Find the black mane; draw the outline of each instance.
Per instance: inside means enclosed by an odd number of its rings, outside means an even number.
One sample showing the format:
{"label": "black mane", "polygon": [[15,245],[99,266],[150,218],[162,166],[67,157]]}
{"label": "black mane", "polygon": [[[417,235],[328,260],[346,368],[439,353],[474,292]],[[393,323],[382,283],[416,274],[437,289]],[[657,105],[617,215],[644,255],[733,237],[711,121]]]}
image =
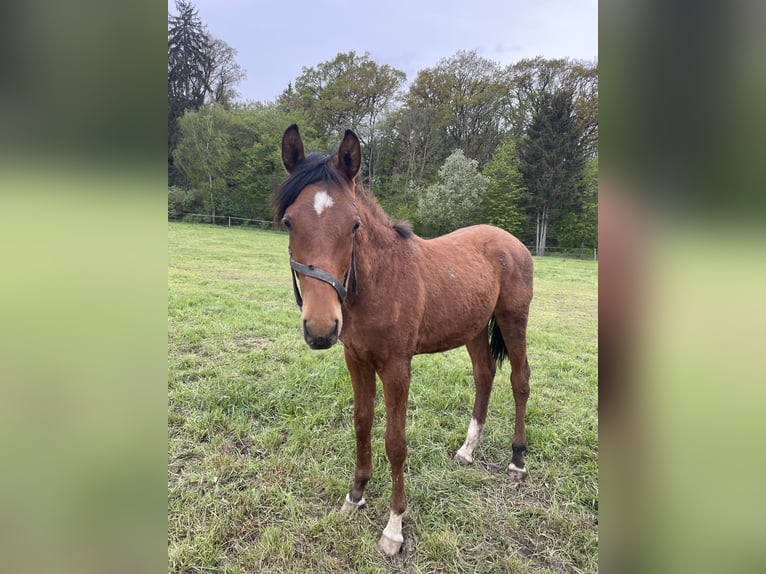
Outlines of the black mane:
{"label": "black mane", "polygon": [[392,221],[377,201],[371,191],[363,188],[358,193],[373,216],[389,227],[393,228],[400,237],[407,239],[411,237],[414,233],[410,223],[404,220]]}
{"label": "black mane", "polygon": [[337,185],[344,185],[348,184],[340,174],[334,170],[330,162],[331,156],[312,151],[278,188],[273,201],[273,208],[276,214],[277,221],[281,221],[287,208],[294,202],[300,193],[306,186],[318,182],[333,183]]}
{"label": "black mane", "polygon": [[411,224],[407,221],[398,221],[393,224],[393,227],[395,230],[402,238],[407,239],[411,237],[414,233]]}

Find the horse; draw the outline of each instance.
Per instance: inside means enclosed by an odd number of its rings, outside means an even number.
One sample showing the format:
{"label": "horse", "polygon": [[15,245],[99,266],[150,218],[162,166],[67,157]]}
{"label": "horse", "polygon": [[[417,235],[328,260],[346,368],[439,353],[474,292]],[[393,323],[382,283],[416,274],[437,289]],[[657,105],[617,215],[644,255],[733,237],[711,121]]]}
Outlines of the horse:
{"label": "horse", "polygon": [[355,182],[361,166],[361,143],[354,131],[347,130],[335,155],[306,154],[297,124],[287,127],[282,139],[281,157],[288,176],[277,189],[272,200],[276,218],[289,232],[289,257],[294,294],[300,311],[300,325],[305,342],[312,349],[326,349],[341,341],[353,391],[356,458],[352,484],[340,511],[348,514],[365,505],[364,491],[372,473],[371,440],[377,373],[382,383],[386,413],[385,450],[391,467],[392,487],[389,518],[377,548],[389,557],[399,553],[403,544],[402,519],[407,507],[404,485],[403,467],[407,454],[405,423],[413,355],[440,352],[465,345],[471,358],[476,397],[465,441],[455,455],[455,461],[465,465],[473,463],[473,453],[482,438],[489,398],[497,366],[508,357],[511,365],[511,381],[515,405],[515,425],[509,474],[518,482],[527,476],[524,455],[527,448],[525,418],[531,372],[527,359],[526,329],[533,290],[533,261],[527,248],[516,237],[501,229],[486,225],[470,226],[430,240],[419,238],[406,222],[394,222],[386,215],[370,191]]}

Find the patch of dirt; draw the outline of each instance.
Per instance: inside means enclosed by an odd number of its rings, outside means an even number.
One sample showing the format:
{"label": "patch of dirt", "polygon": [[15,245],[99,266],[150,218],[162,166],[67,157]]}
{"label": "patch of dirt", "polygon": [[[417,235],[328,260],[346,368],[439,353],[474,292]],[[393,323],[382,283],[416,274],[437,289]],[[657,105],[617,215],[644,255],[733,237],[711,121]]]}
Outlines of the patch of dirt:
{"label": "patch of dirt", "polygon": [[514,541],[520,554],[537,565],[541,565],[545,569],[558,574],[569,574],[574,571],[561,561],[554,558],[546,558],[541,548],[532,541],[521,534],[512,530],[509,534],[509,538]]}
{"label": "patch of dirt", "polygon": [[242,457],[250,457],[253,444],[253,440],[247,437],[245,438],[238,438],[234,440],[231,444],[231,449],[235,452]]}
{"label": "patch of dirt", "polygon": [[191,445],[187,445],[185,449],[172,455],[168,464],[168,474],[175,479],[179,476],[188,463],[194,460],[203,458],[203,455]]}
{"label": "patch of dirt", "polygon": [[275,342],[273,338],[254,336],[240,336],[242,337],[237,337],[232,341],[238,346],[247,349],[252,349],[259,348],[265,346],[270,343]]}

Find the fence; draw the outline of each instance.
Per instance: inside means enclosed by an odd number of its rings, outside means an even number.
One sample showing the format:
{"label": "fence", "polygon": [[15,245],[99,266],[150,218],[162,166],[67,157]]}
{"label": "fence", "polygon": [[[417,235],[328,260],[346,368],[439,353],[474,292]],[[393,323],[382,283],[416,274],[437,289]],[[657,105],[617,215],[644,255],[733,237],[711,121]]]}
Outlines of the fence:
{"label": "fence", "polygon": [[273,221],[243,218],[231,216],[223,216],[207,214],[185,214],[179,217],[167,217],[171,221],[178,221],[190,223],[199,223],[212,224],[231,227],[233,226],[242,227],[250,227],[259,229],[279,231],[278,225]]}
{"label": "fence", "polygon": [[[596,261],[598,260],[598,249],[593,247],[573,248],[553,246],[545,246],[545,256],[568,258],[590,259],[591,258]],[[534,245],[532,246],[526,246],[532,255],[536,255],[536,249]]]}
{"label": "fence", "polygon": [[[263,220],[242,218],[231,216],[214,216],[210,214],[185,214],[180,217],[169,217],[168,219],[172,221],[179,221],[193,223],[201,223],[232,227],[248,227],[257,229],[277,231],[282,231],[276,222]],[[592,256],[594,260],[598,261],[598,249],[589,247],[587,248],[572,248],[553,246],[546,246],[545,251],[545,256],[567,258],[571,258],[588,259]],[[536,252],[535,246],[526,246],[533,256]]]}

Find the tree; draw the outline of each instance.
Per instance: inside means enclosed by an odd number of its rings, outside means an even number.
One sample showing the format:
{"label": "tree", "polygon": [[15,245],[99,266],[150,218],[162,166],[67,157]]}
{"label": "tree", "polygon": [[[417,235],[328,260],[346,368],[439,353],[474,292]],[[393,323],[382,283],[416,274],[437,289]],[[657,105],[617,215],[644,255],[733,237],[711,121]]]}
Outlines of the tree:
{"label": "tree", "polygon": [[231,47],[224,41],[211,36],[208,38],[210,63],[209,76],[207,83],[210,89],[212,101],[230,110],[238,93],[235,86],[247,76],[245,72],[236,61],[236,50]]}
{"label": "tree", "polygon": [[375,192],[387,208],[404,217],[410,216],[413,194],[409,190],[423,188],[436,182],[439,170],[453,149],[462,149],[465,155],[478,161],[480,168],[488,161],[502,138],[502,116],[498,111],[504,87],[498,66],[492,61],[479,57],[476,52],[459,51],[451,57],[442,59],[435,68],[420,70],[404,98],[404,105],[388,114],[382,125],[379,149],[379,173],[384,173],[389,177],[380,179]]}
{"label": "tree", "polygon": [[578,122],[578,128],[580,132],[580,144],[586,157],[593,158],[598,157],[599,123],[598,72],[597,65],[590,67],[581,67],[576,69],[576,84],[574,102],[574,108]]}
{"label": "tree", "polygon": [[235,61],[236,51],[223,41],[211,36],[200,19],[196,8],[187,0],[176,0],[177,16],[168,15],[168,177],[170,185],[176,182],[178,171],[174,165],[173,152],[178,143],[179,134],[177,121],[189,110],[196,111],[206,102],[214,102],[230,110],[237,96],[236,85],[246,74]]}
{"label": "tree", "polygon": [[[281,159],[281,139],[286,126],[296,122],[302,126],[306,125],[305,116],[298,112],[287,113],[277,104],[256,103],[235,109],[232,114],[233,120],[230,129],[229,141],[231,153],[225,176],[228,188],[228,205],[231,209],[231,215],[245,218],[267,220],[271,219],[271,195],[280,182],[286,176]],[[307,149],[315,149],[319,147],[312,130],[308,127],[300,129]]]}
{"label": "tree", "polygon": [[544,93],[538,98],[537,107],[527,134],[519,144],[519,166],[536,223],[536,252],[538,256],[544,255],[549,221],[560,216],[565,208],[571,207],[582,186],[582,174],[585,161],[584,149],[580,144],[579,122],[573,110],[572,91],[560,90],[552,94]]}
{"label": "tree", "polygon": [[511,140],[497,147],[493,157],[484,168],[483,172],[489,179],[487,191],[483,198],[480,210],[484,222],[500,227],[518,236],[522,234],[525,227],[526,219],[522,197],[524,191],[523,178],[518,169],[518,158],[515,141]]}
{"label": "tree", "polygon": [[504,87],[500,80],[499,69],[496,63],[478,56],[475,51],[458,51],[454,56],[441,60],[435,68],[420,71],[412,85],[406,98],[406,104],[410,109],[429,110],[447,149],[462,149],[466,154],[483,164],[490,159],[501,138],[501,132],[499,108]]}
{"label": "tree", "polygon": [[545,95],[561,91],[571,91],[583,143],[590,157],[597,155],[598,130],[598,69],[596,65],[569,59],[546,59],[538,57],[533,59],[524,59],[506,67],[502,74],[505,87],[501,109],[506,128],[513,137],[520,138],[525,134],[531,124],[535,111],[539,106],[539,99]]}
{"label": "tree", "polygon": [[180,135],[178,144],[173,154],[176,165],[183,173],[193,188],[203,192],[204,206],[209,210],[214,224],[217,209],[221,204],[227,188],[225,179],[226,167],[230,157],[228,129],[231,123],[231,115],[218,104],[208,104],[196,111],[188,111],[178,121]]}
{"label": "tree", "polygon": [[[380,165],[389,175],[390,183],[400,190],[406,188],[419,188],[435,181],[439,168],[448,154],[445,150],[446,143],[442,135],[442,121],[439,117],[439,113],[436,109],[405,106],[389,114],[383,126],[380,148],[381,152]],[[387,193],[385,184],[382,192]]]}
{"label": "tree", "polygon": [[583,174],[583,183],[581,193],[577,198],[574,207],[563,215],[560,221],[556,226],[556,235],[559,243],[562,247],[579,248],[581,258],[583,257],[585,248],[596,248],[598,243],[598,159],[594,158],[587,162]]}
{"label": "tree", "polygon": [[177,16],[168,15],[168,143],[169,183],[173,183],[175,172],[173,161],[173,153],[178,141],[178,130],[177,121],[188,109],[197,110],[204,104],[205,96],[209,90],[209,79],[211,72],[211,63],[209,36],[198,15],[197,11],[191,3],[184,0],[176,0]]}
{"label": "tree", "polygon": [[374,184],[377,149],[378,124],[381,117],[399,98],[401,87],[406,79],[405,73],[387,65],[379,65],[371,60],[368,53],[361,56],[352,51],[347,53],[339,53],[334,60],[320,63],[316,68],[303,68],[302,74],[296,79],[294,89],[291,85],[280,97],[280,102],[291,107],[291,111],[302,106],[315,130],[323,136],[328,144],[347,129],[355,130],[363,145],[363,173],[369,176],[371,188]]}
{"label": "tree", "polygon": [[439,235],[476,222],[480,203],[486,191],[489,179],[478,171],[478,161],[467,158],[462,150],[457,149],[449,156],[439,171],[440,182],[423,191],[418,207],[418,223],[426,234]]}

